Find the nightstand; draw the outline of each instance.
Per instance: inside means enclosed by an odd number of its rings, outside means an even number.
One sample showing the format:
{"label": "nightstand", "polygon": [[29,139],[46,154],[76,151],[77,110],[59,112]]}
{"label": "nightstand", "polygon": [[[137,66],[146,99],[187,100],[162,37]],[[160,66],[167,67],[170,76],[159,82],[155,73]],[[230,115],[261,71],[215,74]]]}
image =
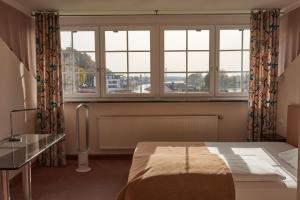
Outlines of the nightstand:
{"label": "nightstand", "polygon": [[280,135],[274,134],[276,135],[272,134],[265,134],[267,135],[262,135],[262,142],[286,142],[286,138]]}

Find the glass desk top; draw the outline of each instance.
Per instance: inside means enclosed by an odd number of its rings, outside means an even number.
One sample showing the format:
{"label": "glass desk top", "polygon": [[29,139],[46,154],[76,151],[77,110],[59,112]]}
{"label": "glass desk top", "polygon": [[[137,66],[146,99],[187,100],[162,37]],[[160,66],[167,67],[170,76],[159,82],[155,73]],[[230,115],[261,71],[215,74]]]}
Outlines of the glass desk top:
{"label": "glass desk top", "polygon": [[39,155],[47,149],[65,138],[65,134],[56,134],[58,135],[50,134],[26,134],[22,135],[18,135],[17,137],[22,139],[19,141],[10,142],[8,138],[0,142],[0,170],[13,170],[21,168],[23,166]]}

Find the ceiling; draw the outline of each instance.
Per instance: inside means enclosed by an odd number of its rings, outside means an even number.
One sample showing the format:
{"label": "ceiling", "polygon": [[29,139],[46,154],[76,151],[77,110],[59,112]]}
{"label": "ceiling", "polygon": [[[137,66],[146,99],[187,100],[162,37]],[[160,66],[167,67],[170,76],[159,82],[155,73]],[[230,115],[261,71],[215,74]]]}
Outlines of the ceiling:
{"label": "ceiling", "polygon": [[276,8],[285,8],[295,4],[298,4],[300,0],[14,0],[16,1],[26,8],[32,11],[37,10],[54,10],[70,12],[76,13],[102,11],[106,12],[115,11],[132,11],[147,12],[156,10],[173,12],[188,11],[195,11],[209,13],[217,13],[230,12],[235,13],[242,12],[246,12],[253,9]]}

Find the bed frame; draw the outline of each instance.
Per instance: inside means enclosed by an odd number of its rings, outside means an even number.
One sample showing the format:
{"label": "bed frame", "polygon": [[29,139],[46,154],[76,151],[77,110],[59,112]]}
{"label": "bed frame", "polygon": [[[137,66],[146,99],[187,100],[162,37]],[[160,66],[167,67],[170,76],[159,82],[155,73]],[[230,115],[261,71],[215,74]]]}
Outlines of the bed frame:
{"label": "bed frame", "polygon": [[299,144],[298,137],[300,134],[300,105],[289,105],[288,108],[287,127],[287,143],[288,143],[296,147],[298,147],[298,142]]}

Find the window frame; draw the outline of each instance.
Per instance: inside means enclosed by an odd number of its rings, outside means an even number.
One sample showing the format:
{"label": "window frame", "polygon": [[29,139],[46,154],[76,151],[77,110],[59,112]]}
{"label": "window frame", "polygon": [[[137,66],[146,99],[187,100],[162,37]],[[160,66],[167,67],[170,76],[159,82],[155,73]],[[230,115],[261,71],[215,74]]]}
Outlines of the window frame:
{"label": "window frame", "polygon": [[[176,25],[170,26],[166,25],[164,26],[160,26],[159,35],[160,33],[160,40],[159,42],[160,48],[159,52],[160,56],[160,94],[162,98],[165,97],[213,97],[214,95],[214,83],[213,79],[214,75],[214,70],[213,70],[215,62],[214,40],[215,34],[215,29],[214,25]],[[167,30],[195,30],[198,29],[209,30],[209,63],[209,89],[207,93],[203,92],[189,92],[175,93],[177,92],[171,93],[165,93],[164,90],[164,82],[165,76],[164,78],[165,73],[164,68],[164,31]],[[188,52],[188,48],[184,51]],[[189,73],[187,72],[189,71],[185,72],[183,73]],[[182,72],[177,72],[180,73]]]}
{"label": "window frame", "polygon": [[[116,25],[117,26],[101,26],[100,29],[100,45],[101,53],[100,51],[101,57],[101,82],[101,97],[106,98],[117,98],[115,97],[124,98],[136,98],[155,97],[156,91],[156,87],[152,87],[155,80],[154,63],[154,57],[155,41],[153,31],[153,26],[146,26],[148,25],[138,26],[124,25],[120,26]],[[149,49],[150,55],[150,73],[151,87],[151,91],[148,93],[128,93],[112,94],[107,92],[106,89],[106,62],[105,57],[106,59],[105,40],[105,31],[113,31],[117,29],[119,31],[130,31],[149,30],[150,32],[150,51]],[[127,48],[126,53],[130,52]],[[123,72],[128,74],[131,72]],[[144,72],[147,73],[149,72]]]}
{"label": "window frame", "polygon": [[[100,72],[99,67],[100,55],[99,36],[99,30],[98,26],[63,26],[60,28],[60,32],[67,31],[95,31],[95,56],[96,62],[95,60],[96,68],[96,89],[95,87],[96,92],[94,93],[77,93],[67,94],[63,93],[63,97],[68,99],[68,98],[72,99],[73,98],[91,98],[100,97],[100,89],[101,85],[100,80]],[[73,37],[72,39],[72,49],[73,47]],[[72,74],[74,80],[74,73],[73,75]]]}
{"label": "window frame", "polygon": [[[215,93],[216,97],[239,97],[244,98],[249,96],[248,92],[227,92],[229,93],[221,92],[220,93],[219,88],[220,68],[220,31],[223,30],[245,29],[249,29],[250,31],[250,25],[248,24],[244,24],[239,25],[216,25],[216,70],[214,81],[215,81]],[[242,36],[242,47],[237,51],[244,51],[243,46],[243,34]],[[241,70],[243,66],[243,59],[241,59]],[[243,83],[242,82],[243,80],[241,76],[241,84]],[[236,71],[242,73],[245,71]],[[243,54],[240,56],[243,57]],[[231,71],[227,72],[230,73],[231,73]],[[242,84],[241,86],[241,90],[242,88]],[[250,48],[249,51],[250,53]]]}
{"label": "window frame", "polygon": [[[95,48],[96,70],[96,93],[80,93],[64,94],[64,100],[67,101],[145,101],[211,101],[232,101],[240,100],[244,101],[248,99],[248,92],[234,93],[225,93],[219,92],[219,62],[220,56],[219,52],[220,36],[220,30],[229,29],[251,29],[249,24],[230,25],[230,24],[223,25],[209,24],[211,25],[192,24],[188,25],[173,23],[158,24],[126,24],[124,23],[120,25],[94,24],[96,25],[62,25],[60,31],[95,31]],[[105,31],[116,30],[150,30],[150,64],[151,86],[151,93],[145,93],[111,94],[106,93],[105,64]],[[189,29],[193,30],[197,29],[210,30],[210,46],[209,53],[210,57],[209,62],[209,93],[196,92],[164,93],[164,30],[189,30]]]}

